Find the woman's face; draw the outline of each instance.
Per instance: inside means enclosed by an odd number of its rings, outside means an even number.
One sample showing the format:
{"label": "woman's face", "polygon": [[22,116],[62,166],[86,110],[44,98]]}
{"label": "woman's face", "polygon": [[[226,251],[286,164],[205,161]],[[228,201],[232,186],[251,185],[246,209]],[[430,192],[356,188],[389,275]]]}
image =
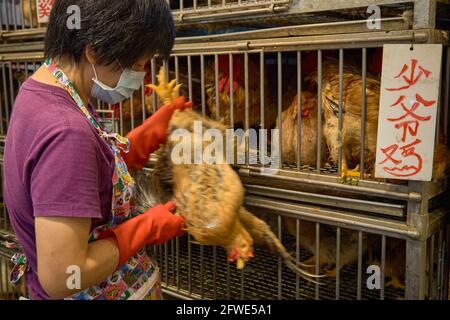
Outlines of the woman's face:
{"label": "woman's face", "polygon": [[[122,74],[123,70],[118,61],[109,65],[95,65],[96,70],[97,74],[99,80],[112,88],[116,87]],[[143,57],[138,60],[132,67],[131,69],[135,71],[143,72],[147,72],[145,65],[150,62],[152,57]],[[92,76],[95,77],[95,75]]]}

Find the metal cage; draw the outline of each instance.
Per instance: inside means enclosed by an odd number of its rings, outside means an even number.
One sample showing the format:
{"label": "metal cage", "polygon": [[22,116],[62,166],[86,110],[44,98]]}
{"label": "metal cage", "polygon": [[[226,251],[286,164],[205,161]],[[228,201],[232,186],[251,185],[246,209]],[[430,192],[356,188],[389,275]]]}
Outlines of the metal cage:
{"label": "metal cage", "polygon": [[[448,0],[379,0],[375,1],[365,0],[338,0],[334,1],[296,0],[174,0],[169,1],[178,30],[183,36],[202,35],[236,31],[253,30],[270,26],[281,26],[315,24],[323,30],[334,33],[338,22],[349,32],[360,32],[371,31],[366,21],[371,15],[367,9],[372,6],[378,6],[383,13],[380,19],[382,25],[395,26],[395,30],[419,29],[440,27],[444,29],[446,24],[445,13],[448,9]],[[1,0],[0,5],[0,23],[1,27],[0,36],[2,42],[25,42],[42,39],[45,35],[46,23],[38,23],[36,4],[36,0]]]}
{"label": "metal cage", "polygon": [[[352,231],[358,237],[351,264],[326,285],[327,290],[317,286],[312,290],[308,284],[297,284],[294,290],[291,284],[299,280],[278,261],[278,268],[264,267],[277,265],[274,259],[261,251],[248,270],[238,274],[225,264],[222,249],[198,247],[188,239],[184,242],[172,243],[156,249],[163,267],[168,293],[193,298],[343,298],[357,299],[405,297],[409,299],[442,299],[447,297],[448,265],[446,254],[448,250],[447,212],[441,205],[446,196],[447,183],[446,178],[428,183],[410,182],[402,185],[368,180],[363,176],[354,184],[343,184],[339,177],[340,168],[326,168],[317,160],[317,165],[303,166],[298,157],[295,164],[283,164],[277,175],[265,174],[259,165],[242,164],[238,169],[247,191],[246,205],[276,221],[274,229],[280,237],[285,236],[284,218],[289,217],[298,220],[293,242],[297,258],[307,254],[302,247],[302,233],[299,226],[306,223],[313,223],[316,248],[309,248],[309,254],[320,253],[321,229],[335,232],[329,245],[343,248],[351,244],[339,237]],[[240,126],[247,130],[252,124],[249,118],[256,113],[259,120],[257,127],[266,128],[266,105],[272,101],[265,94],[265,72],[271,77],[276,115],[280,119],[286,103],[283,99],[289,88],[284,87],[283,74],[290,68],[294,69],[294,91],[302,92],[301,58],[311,50],[320,62],[326,50],[336,50],[341,67],[348,52],[359,53],[362,77],[366,76],[368,50],[390,42],[418,43],[439,42],[444,38],[440,32],[418,32],[404,31],[390,34],[376,33],[358,35],[322,36],[220,41],[199,44],[200,40],[180,44],[175,48],[173,56],[165,65],[179,80],[179,70],[184,68],[188,71],[186,94],[203,114],[216,118],[221,118],[219,98],[211,103],[207,95],[218,96],[220,58],[228,59],[230,71],[229,82],[233,82],[233,63],[236,56],[243,56],[244,84],[244,107],[238,115],[239,106],[233,104],[233,90],[230,91],[230,126],[235,127],[235,119],[241,117]],[[392,276],[391,266],[403,267],[402,274],[406,285],[404,291],[391,290],[382,279],[381,290],[366,290],[366,268],[373,262],[374,256],[378,257],[382,278]],[[259,69],[260,76],[256,84],[261,109],[250,109],[251,74]],[[391,261],[391,243],[398,244],[405,261]],[[273,273],[274,281],[259,283],[261,278]],[[448,100],[448,88],[442,95],[443,106]],[[442,108],[441,118],[448,119],[447,108]],[[448,73],[443,73],[443,84],[449,83]],[[260,65],[252,69],[252,61]],[[322,132],[318,129],[318,142]],[[319,61],[318,74],[322,72]],[[444,132],[448,131],[444,120]],[[319,261],[315,270],[319,273]],[[445,66],[448,71],[448,57]],[[224,272],[227,280],[223,283]]]}
{"label": "metal cage", "polygon": [[[25,281],[21,281],[20,285],[14,286],[10,283],[9,278],[12,266],[11,261],[10,261],[15,252],[16,252],[15,247],[16,240],[9,219],[5,204],[3,198],[3,190],[1,189],[0,196],[0,300],[5,300],[18,299],[21,297],[27,297],[27,291]],[[0,178],[3,183],[3,151],[0,157]],[[1,143],[3,148],[3,140]]]}
{"label": "metal cage", "polygon": [[[329,250],[331,245],[335,253],[340,252],[331,263],[327,272],[333,275],[322,281],[322,285],[313,284],[300,279],[284,266],[278,258],[259,248],[255,252],[256,258],[248,264],[245,270],[239,271],[226,260],[226,253],[222,248],[206,247],[193,243],[189,236],[179,240],[173,240],[166,244],[153,249],[163,274],[164,289],[166,294],[183,299],[290,299],[340,299],[344,300],[367,299],[403,299],[409,295],[410,285],[403,283],[406,270],[407,240],[387,236],[368,229],[347,229],[348,225],[338,223],[332,226],[299,218],[300,208],[295,211],[295,228],[294,235],[285,231],[284,226],[285,216],[280,213],[279,200],[273,202],[277,214],[272,213],[271,217],[278,221],[276,228],[285,245],[297,257],[302,260],[315,263],[315,271],[320,273],[319,261],[309,260],[314,253]],[[448,251],[447,240],[448,230],[443,229],[426,241],[429,252],[425,261],[426,266],[423,288],[424,299],[447,299],[448,277],[446,273],[448,262],[445,256]],[[380,275],[378,286],[370,279],[372,267],[376,267]],[[331,231],[332,241],[329,236],[321,243],[321,229]],[[312,228],[313,234],[303,235],[302,225]],[[312,248],[304,249],[303,242],[313,239]],[[251,207],[254,213],[268,212],[256,206]],[[343,235],[350,235],[356,243],[349,242]],[[393,249],[399,257],[393,258]],[[344,265],[343,261],[352,263]]]}

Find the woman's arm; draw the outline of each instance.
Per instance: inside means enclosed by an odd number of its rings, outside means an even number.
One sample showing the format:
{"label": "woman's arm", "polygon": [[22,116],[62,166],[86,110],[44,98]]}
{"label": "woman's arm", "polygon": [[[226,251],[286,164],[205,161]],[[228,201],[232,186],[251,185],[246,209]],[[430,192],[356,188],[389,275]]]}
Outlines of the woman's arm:
{"label": "woman's arm", "polygon": [[173,114],[177,110],[184,110],[188,108],[192,108],[192,102],[186,102],[185,97],[180,97],[174,101],[174,102],[163,106],[153,115],[149,118],[140,126],[130,132],[127,136],[131,144],[130,149],[128,153],[122,152],[122,156],[126,163],[129,170],[133,168],[139,170],[148,162],[150,154],[157,150],[161,144],[166,143],[169,123]]}
{"label": "woman's arm", "polygon": [[[38,217],[35,221],[36,238],[38,269],[38,275],[40,283],[46,293],[53,299],[62,299],[71,295],[83,289],[88,288],[103,281],[115,271],[119,261],[119,250],[117,242],[111,238],[89,243],[89,235],[91,227],[91,218],[50,218]],[[69,278],[74,273],[66,273],[73,266],[79,267],[81,288],[73,290],[69,289],[68,282]],[[70,280],[69,285],[73,283]]]}
{"label": "woman's arm", "polygon": [[[43,217],[37,218],[35,223],[38,267],[38,275],[41,285],[46,293],[53,299],[62,299],[99,283],[107,278],[120,266],[126,262],[147,244],[162,244],[174,237],[184,235],[184,221],[182,217],[172,214],[176,207],[172,201],[164,205],[157,205],[146,212],[100,234],[99,240],[89,243],[89,235],[91,227],[91,218],[75,218],[61,217],[57,218]],[[80,288],[72,288],[74,266],[79,272]]]}

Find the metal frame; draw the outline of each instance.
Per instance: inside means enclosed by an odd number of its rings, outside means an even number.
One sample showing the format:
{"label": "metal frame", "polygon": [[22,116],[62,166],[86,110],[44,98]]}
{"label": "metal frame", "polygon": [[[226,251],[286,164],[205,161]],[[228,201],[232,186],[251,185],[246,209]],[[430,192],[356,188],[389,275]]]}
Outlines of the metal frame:
{"label": "metal frame", "polygon": [[[176,45],[174,51],[175,67],[181,57],[187,57],[189,63],[192,57],[200,57],[203,64],[205,56],[213,56],[217,58],[218,54],[239,54],[243,52],[258,54],[263,58],[265,53],[296,50],[299,55],[303,52],[297,50],[312,50],[335,49],[362,47],[366,48],[378,46],[382,43],[393,42],[407,42],[424,43],[438,41],[444,38],[443,34],[437,31],[424,31],[415,32],[409,31],[391,32],[387,34],[380,32],[376,33],[352,35],[352,34],[343,35],[339,38],[327,35],[321,36],[296,37],[269,39],[253,39],[246,41],[223,41],[211,42],[206,45],[201,44],[202,39],[198,42],[183,42]],[[292,172],[292,170],[281,170],[278,176],[273,178],[281,184],[286,183],[290,184],[295,191],[300,187],[305,191],[305,185],[312,186],[319,188],[323,185],[329,185],[340,192],[352,195],[362,192],[372,194],[373,196],[384,197],[406,201],[410,200],[421,201],[421,193],[415,192],[404,186],[387,186],[369,181],[359,181],[358,186],[342,185],[334,176],[318,176],[313,172]],[[5,61],[26,61],[43,59],[42,53],[36,52],[25,53],[0,54],[4,71],[4,62],[11,66],[11,62]],[[240,172],[244,179],[249,178],[254,184],[257,179],[267,179],[256,167],[240,168]],[[436,196],[446,188],[446,182],[431,182],[428,187],[429,193],[429,198]],[[4,104],[11,104],[12,99],[8,101],[8,96],[13,96],[12,92],[10,92],[4,88]],[[189,97],[192,98],[192,83],[189,79]],[[205,107],[204,89],[202,92],[202,111]],[[157,78],[153,68],[152,79]],[[9,79],[11,82],[11,68],[9,68]],[[30,49],[34,49],[40,45],[32,45]],[[3,50],[14,50],[13,46]],[[448,91],[444,98],[448,100]],[[142,116],[145,118],[145,111]]]}
{"label": "metal frame", "polygon": [[[372,5],[393,8],[398,7],[405,9],[404,19],[413,21],[400,27],[403,31],[411,27],[415,29],[434,28],[436,24],[437,0],[425,0],[421,1],[407,0],[379,0],[375,1],[365,0],[354,1],[350,0],[323,1],[307,0],[258,0],[254,1],[240,0],[193,0],[188,4],[188,0],[180,0],[173,3],[173,15],[178,28],[196,28],[206,23],[213,24],[217,23],[221,24],[229,22],[245,24],[258,24],[262,21],[276,23],[288,19],[294,20],[292,24],[308,24],[308,20],[317,20],[318,24],[325,23],[330,23],[331,19],[329,13],[341,14],[350,11],[350,18],[352,10],[366,8]],[[32,12],[30,0],[3,0],[0,4],[2,11],[11,13],[0,17],[0,24],[3,25],[0,37],[3,41],[22,41],[39,40],[44,37],[46,29],[44,25],[25,17],[22,8],[22,3],[29,2],[31,7],[26,10]],[[9,7],[13,2],[19,6],[20,13],[15,12],[20,18],[18,22],[10,16],[15,9]],[[382,25],[391,23],[392,19],[403,19],[399,18],[381,18]],[[360,25],[363,33],[369,31],[365,19],[364,24]],[[26,25],[20,24],[20,20],[28,20]],[[348,28],[346,32],[357,32],[357,30]],[[346,19],[350,21],[354,19]]]}
{"label": "metal frame", "polygon": [[[286,204],[278,199],[259,198],[251,196],[246,199],[246,206],[254,212],[269,213],[277,222],[278,235],[282,235],[281,217],[293,217],[297,222],[295,240],[285,240],[285,244],[295,244],[294,248],[290,247],[297,257],[307,258],[309,254],[300,245],[305,235],[300,232],[300,224],[313,223],[316,227],[316,239],[315,252],[321,251],[321,228],[332,228],[336,231],[335,245],[339,249],[335,252],[345,252],[338,250],[348,244],[341,235],[349,230],[354,230],[358,240],[357,251],[353,266],[344,268],[336,273],[336,278],[324,280],[326,286],[313,286],[299,280],[274,257],[259,249],[256,250],[256,258],[248,266],[249,270],[240,272],[228,264],[224,264],[226,260],[222,248],[219,256],[212,255],[210,247],[205,258],[204,252],[207,248],[191,243],[191,239],[177,240],[176,250],[173,242],[152,249],[165,275],[163,279],[166,293],[177,298],[188,299],[358,299],[395,299],[405,297],[409,299],[446,299],[448,287],[448,258],[442,253],[448,249],[448,243],[442,240],[449,235],[446,215],[442,212],[436,212],[431,214],[436,225],[437,231],[428,235],[425,241],[426,251],[422,250],[424,270],[422,275],[416,265],[408,266],[408,262],[415,256],[410,244],[418,245],[422,242],[411,238],[411,234],[399,234],[401,223],[389,231],[373,224],[359,224],[353,217],[345,221],[342,216],[333,220],[326,216],[322,208],[310,208],[315,214],[307,214],[302,205]],[[386,266],[392,263],[392,256],[386,256],[386,246],[390,239],[402,239],[406,244],[398,250],[405,250],[406,288],[404,292],[387,287],[385,278]],[[365,286],[367,278],[366,267],[372,263],[367,254],[366,241],[370,241],[370,237],[377,237],[381,239],[379,250],[381,258],[379,265],[381,272],[381,286],[379,290],[369,291]],[[219,270],[220,277],[216,279],[209,270]],[[336,255],[336,263],[340,266],[340,254]],[[415,282],[420,283],[420,290],[415,287]],[[257,279],[264,279],[264,285]],[[316,262],[316,272],[320,268]],[[185,243],[181,247],[180,240]]]}

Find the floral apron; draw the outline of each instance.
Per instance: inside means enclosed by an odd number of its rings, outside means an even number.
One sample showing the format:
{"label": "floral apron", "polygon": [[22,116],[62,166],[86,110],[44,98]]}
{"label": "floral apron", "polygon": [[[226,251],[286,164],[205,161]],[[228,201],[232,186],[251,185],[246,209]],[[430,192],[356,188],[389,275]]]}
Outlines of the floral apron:
{"label": "floral apron", "polygon": [[[48,58],[44,64],[59,82],[64,86],[79,108],[96,130],[99,135],[111,148],[115,156],[115,167],[112,179],[113,188],[112,201],[112,212],[110,222],[94,230],[90,235],[90,242],[95,241],[103,231],[110,229],[127,220],[137,215],[134,205],[135,184],[119,151],[129,152],[129,140],[117,134],[110,134],[104,131],[98,123],[90,114],[73,85],[61,69]],[[159,268],[143,249],[109,277],[99,284],[66,298],[66,300],[161,300],[161,290]],[[13,256],[11,260],[15,265],[11,273],[11,282],[16,285],[22,276],[30,270],[24,254],[20,253]]]}

